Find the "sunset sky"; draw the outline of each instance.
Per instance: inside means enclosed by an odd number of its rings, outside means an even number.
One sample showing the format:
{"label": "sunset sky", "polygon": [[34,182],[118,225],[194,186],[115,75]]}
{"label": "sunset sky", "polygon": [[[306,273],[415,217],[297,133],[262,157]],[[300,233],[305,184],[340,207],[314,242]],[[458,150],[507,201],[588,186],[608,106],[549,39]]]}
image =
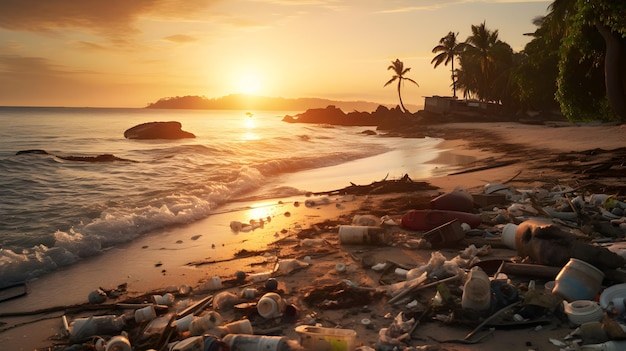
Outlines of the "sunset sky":
{"label": "sunset sky", "polygon": [[1,0],[0,6],[0,106],[142,107],[163,97],[197,95],[214,98],[236,93],[248,93],[276,97],[316,97],[340,100],[363,100],[381,103],[398,103],[395,86],[382,87],[393,74],[386,69],[394,59],[399,58],[411,71],[407,76],[418,82],[420,86],[406,84],[402,91],[405,104],[422,105],[424,96],[451,95],[450,66],[433,69],[431,49],[450,31],[458,32],[462,42],[471,34],[470,25],[485,22],[488,29],[499,31],[499,37],[519,52],[531,38],[522,34],[535,31],[532,19],[546,14],[551,1],[470,0],[108,0]]}

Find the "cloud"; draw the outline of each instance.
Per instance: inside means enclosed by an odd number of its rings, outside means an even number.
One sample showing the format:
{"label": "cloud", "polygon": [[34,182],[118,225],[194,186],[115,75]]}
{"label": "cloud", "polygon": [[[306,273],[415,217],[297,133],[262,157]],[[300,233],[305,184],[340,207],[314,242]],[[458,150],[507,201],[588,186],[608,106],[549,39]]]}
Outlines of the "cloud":
{"label": "cloud", "polygon": [[167,0],[109,0],[105,1],[99,0],[1,0],[0,5],[0,28],[12,31],[21,31],[53,33],[61,29],[72,29],[87,31],[110,39],[128,36],[140,32],[134,25],[138,19],[145,16],[151,16],[165,18],[176,18],[197,15],[201,9],[207,8],[218,0],[187,0],[183,1]]}
{"label": "cloud", "polygon": [[414,5],[415,2],[411,1],[404,1],[405,5],[399,5],[378,11],[381,13],[396,13],[420,11],[432,11],[455,6],[472,3],[521,3],[544,2],[549,3],[549,0],[439,0],[427,0],[425,1],[420,1],[420,5]]}
{"label": "cloud", "polygon": [[185,43],[194,42],[198,40],[197,38],[187,35],[179,34],[175,34],[177,35],[173,35],[162,38],[167,41],[178,43]]}
{"label": "cloud", "polygon": [[41,75],[52,76],[66,73],[61,70],[59,66],[51,64],[50,61],[44,58],[36,57],[26,57],[15,55],[0,55],[0,75],[5,76],[24,75],[39,76]]}

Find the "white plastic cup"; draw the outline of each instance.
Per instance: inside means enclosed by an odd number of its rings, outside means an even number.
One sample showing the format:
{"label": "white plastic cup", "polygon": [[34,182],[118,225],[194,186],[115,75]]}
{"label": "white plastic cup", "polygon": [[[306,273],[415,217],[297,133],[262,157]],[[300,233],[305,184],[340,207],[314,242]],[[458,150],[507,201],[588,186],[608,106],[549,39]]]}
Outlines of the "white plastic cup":
{"label": "white plastic cup", "polygon": [[277,317],[281,316],[283,311],[285,307],[285,304],[280,295],[276,293],[271,292],[263,295],[257,303],[257,310],[259,314],[263,317],[268,319]]}
{"label": "white plastic cup", "polygon": [[183,332],[188,331],[191,323],[194,319],[194,316],[190,314],[186,316],[174,321],[173,324],[176,329],[180,332]]}
{"label": "white plastic cup", "polygon": [[227,329],[229,333],[234,334],[253,334],[253,328],[250,321],[247,319],[242,319],[240,320],[234,321],[223,326],[227,328]]}
{"label": "white plastic cup", "polygon": [[502,236],[501,236],[503,244],[509,248],[515,250],[516,250],[516,245],[515,241],[516,237],[516,233],[518,225],[511,223],[507,223],[504,227],[502,231]]}
{"label": "white plastic cup", "polygon": [[107,343],[106,341],[106,346],[105,351],[132,351],[131,345],[130,342],[127,337],[120,335],[112,337]]}
{"label": "white plastic cup", "polygon": [[175,299],[174,295],[170,293],[167,293],[163,295],[153,295],[152,297],[154,302],[159,305],[164,305],[171,306],[173,303]]}
{"label": "white plastic cup", "polygon": [[152,320],[152,319],[156,318],[156,311],[154,307],[155,306],[149,306],[136,310],[134,315],[135,319],[136,322],[139,323]]}
{"label": "white plastic cup", "polygon": [[345,264],[340,262],[335,265],[335,268],[337,272],[345,272],[346,268],[346,266]]}

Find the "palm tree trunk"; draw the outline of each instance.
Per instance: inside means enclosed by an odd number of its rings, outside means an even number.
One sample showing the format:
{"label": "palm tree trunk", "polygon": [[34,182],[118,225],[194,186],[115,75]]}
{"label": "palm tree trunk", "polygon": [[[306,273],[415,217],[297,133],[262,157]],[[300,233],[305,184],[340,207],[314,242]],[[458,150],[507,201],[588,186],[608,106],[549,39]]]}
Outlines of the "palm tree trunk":
{"label": "palm tree trunk", "polygon": [[401,95],[401,87],[402,79],[399,79],[398,82],[398,92],[400,104],[403,111],[403,112],[407,113],[408,112],[403,103]]}
{"label": "palm tree trunk", "polygon": [[456,98],[456,83],[455,79],[454,62],[454,52],[452,55],[451,68],[452,72],[453,88],[453,98]]}

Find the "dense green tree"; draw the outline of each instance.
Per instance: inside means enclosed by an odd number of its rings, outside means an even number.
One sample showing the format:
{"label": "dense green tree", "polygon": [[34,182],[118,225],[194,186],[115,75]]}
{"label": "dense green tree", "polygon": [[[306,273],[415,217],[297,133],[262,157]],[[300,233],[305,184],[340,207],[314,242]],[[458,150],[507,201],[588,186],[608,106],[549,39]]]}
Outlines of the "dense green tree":
{"label": "dense green tree", "polygon": [[384,86],[386,86],[397,80],[397,89],[401,108],[402,108],[403,112],[408,112],[408,111],[403,104],[403,101],[401,95],[401,87],[404,80],[408,81],[413,83],[419,86],[417,82],[412,79],[404,76],[410,71],[409,67],[405,68],[403,62],[398,59],[394,60],[396,61],[392,61],[390,66],[388,66],[388,70],[394,70],[394,75],[390,80],[386,82]]}
{"label": "dense green tree", "polygon": [[502,74],[509,74],[513,58],[513,52],[510,46],[498,39],[498,30],[492,31],[486,28],[484,21],[481,25],[471,25],[472,34],[467,38],[464,49],[460,55],[460,61],[461,68],[458,72],[459,88],[465,91],[464,96],[475,95],[480,101],[491,102],[501,102],[506,92],[502,90],[504,82],[508,82],[508,77],[503,77]]}
{"label": "dense green tree", "polygon": [[456,97],[456,84],[454,63],[456,55],[463,51],[467,45],[465,43],[456,41],[458,34],[451,31],[448,34],[440,39],[439,44],[432,49],[432,53],[439,53],[431,60],[431,64],[434,64],[434,68],[436,68],[442,63],[446,66],[451,62],[451,73],[453,93],[453,97]]}
{"label": "dense green tree", "polygon": [[532,110],[547,111],[557,109],[559,106],[555,98],[557,88],[558,64],[559,59],[560,35],[554,35],[555,32],[559,33],[559,29],[548,26],[549,21],[548,17],[539,17],[532,22],[538,27],[535,32],[530,34],[533,38],[524,48],[519,55],[520,60],[513,73],[512,82],[517,92],[517,101],[518,107],[524,110]]}
{"label": "dense green tree", "polygon": [[558,0],[551,3],[549,17],[554,21],[549,23],[551,28],[560,28],[561,39],[558,68],[559,68],[557,97],[564,115],[571,120],[601,119],[620,119],[626,122],[626,2],[613,0]]}

